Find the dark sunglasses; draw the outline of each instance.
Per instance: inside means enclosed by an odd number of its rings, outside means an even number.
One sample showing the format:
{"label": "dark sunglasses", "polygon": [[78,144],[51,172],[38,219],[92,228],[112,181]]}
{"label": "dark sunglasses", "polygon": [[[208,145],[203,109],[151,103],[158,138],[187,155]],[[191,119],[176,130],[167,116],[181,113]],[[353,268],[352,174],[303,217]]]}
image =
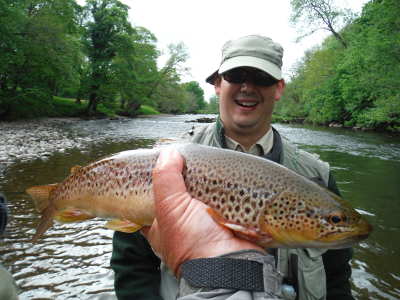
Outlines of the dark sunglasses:
{"label": "dark sunglasses", "polygon": [[260,70],[255,69],[243,68],[236,68],[231,70],[227,71],[222,74],[223,79],[230,83],[237,84],[241,84],[247,81],[251,82],[256,85],[263,86],[267,87],[275,84],[279,81],[268,74]]}

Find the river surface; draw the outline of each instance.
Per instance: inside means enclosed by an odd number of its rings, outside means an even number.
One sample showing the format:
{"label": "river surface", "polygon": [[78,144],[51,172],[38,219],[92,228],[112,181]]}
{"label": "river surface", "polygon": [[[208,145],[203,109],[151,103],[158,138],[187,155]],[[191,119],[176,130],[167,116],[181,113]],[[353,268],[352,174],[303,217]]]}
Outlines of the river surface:
{"label": "river surface", "polygon": [[[161,116],[135,119],[86,121],[69,119],[52,119],[6,123],[0,123],[0,191],[8,197],[11,216],[5,237],[0,242],[0,261],[13,275],[20,289],[20,299],[116,299],[113,289],[113,273],[109,266],[111,253],[112,231],[103,228],[104,221],[96,219],[79,223],[57,224],[46,233],[44,238],[35,244],[29,243],[39,217],[30,199],[24,192],[29,186],[59,182],[69,174],[70,168],[76,165],[84,165],[106,155],[129,149],[153,147],[159,138],[177,139],[194,126],[199,127],[203,124],[185,122],[200,117],[191,115],[179,116]],[[276,124],[278,130],[301,148],[318,154],[332,165],[341,193],[374,225],[374,231],[370,238],[354,247],[352,286],[356,299],[400,299],[400,138],[390,135],[334,129]]]}

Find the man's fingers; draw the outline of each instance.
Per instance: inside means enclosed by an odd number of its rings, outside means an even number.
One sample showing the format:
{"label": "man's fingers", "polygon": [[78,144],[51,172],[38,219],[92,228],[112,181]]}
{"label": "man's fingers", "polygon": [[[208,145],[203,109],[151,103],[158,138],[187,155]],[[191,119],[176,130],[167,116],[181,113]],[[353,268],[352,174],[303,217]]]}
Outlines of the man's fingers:
{"label": "man's fingers", "polygon": [[161,151],[156,164],[155,168],[153,170],[153,181],[154,195],[156,200],[165,199],[172,195],[181,193],[186,192],[186,188],[183,180],[182,173],[184,162],[183,157],[175,150],[171,148],[167,148],[162,150]]}

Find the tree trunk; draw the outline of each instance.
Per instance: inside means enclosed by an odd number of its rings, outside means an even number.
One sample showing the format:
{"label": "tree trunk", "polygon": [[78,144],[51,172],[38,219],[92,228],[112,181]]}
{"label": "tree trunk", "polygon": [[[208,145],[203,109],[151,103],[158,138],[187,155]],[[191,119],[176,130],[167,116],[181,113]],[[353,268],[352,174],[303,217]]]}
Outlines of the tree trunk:
{"label": "tree trunk", "polygon": [[92,92],[89,97],[89,103],[87,109],[87,113],[89,116],[93,116],[96,113],[97,109],[97,94],[96,92]]}

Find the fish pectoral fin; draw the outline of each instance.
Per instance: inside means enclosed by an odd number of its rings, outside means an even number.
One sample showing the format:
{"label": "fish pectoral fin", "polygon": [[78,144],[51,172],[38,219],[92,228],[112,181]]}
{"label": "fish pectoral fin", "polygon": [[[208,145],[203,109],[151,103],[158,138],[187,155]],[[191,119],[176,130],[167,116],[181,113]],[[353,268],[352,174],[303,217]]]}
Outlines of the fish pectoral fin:
{"label": "fish pectoral fin", "polygon": [[50,185],[34,186],[33,186],[27,189],[25,192],[31,196],[34,202],[36,210],[41,213],[48,207],[49,203],[49,200],[51,192],[57,188],[58,184],[48,184]]}
{"label": "fish pectoral fin", "polygon": [[60,222],[66,223],[82,221],[94,218],[95,216],[84,211],[74,208],[68,208],[70,209],[65,209],[61,211],[59,211],[55,214],[54,219]]}
{"label": "fish pectoral fin", "polygon": [[110,229],[117,231],[128,233],[132,233],[137,231],[141,229],[142,227],[142,225],[136,224],[128,220],[114,219],[109,221],[108,221],[105,226]]}
{"label": "fish pectoral fin", "polygon": [[224,227],[229,229],[238,237],[242,239],[248,240],[255,243],[260,243],[260,241],[266,243],[272,241],[272,237],[267,233],[261,232],[254,228],[246,227],[242,225],[230,222],[225,219],[217,212],[211,208],[207,208],[207,212],[216,222]]}

